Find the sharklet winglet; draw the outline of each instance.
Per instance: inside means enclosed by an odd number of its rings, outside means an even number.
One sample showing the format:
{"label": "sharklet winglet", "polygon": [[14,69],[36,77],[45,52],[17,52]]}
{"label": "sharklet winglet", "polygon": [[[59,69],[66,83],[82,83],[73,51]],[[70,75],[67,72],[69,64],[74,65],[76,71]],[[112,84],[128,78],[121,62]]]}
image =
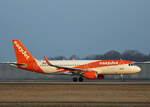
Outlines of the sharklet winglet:
{"label": "sharklet winglet", "polygon": [[44,58],[46,62],[48,65],[52,65],[45,56],[44,57]]}

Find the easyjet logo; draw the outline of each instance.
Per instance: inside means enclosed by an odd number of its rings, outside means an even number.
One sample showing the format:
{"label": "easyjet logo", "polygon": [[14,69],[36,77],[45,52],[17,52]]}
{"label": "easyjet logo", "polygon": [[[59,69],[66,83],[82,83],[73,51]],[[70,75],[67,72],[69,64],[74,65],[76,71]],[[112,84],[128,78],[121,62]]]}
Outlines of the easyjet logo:
{"label": "easyjet logo", "polygon": [[21,46],[17,43],[17,41],[14,42],[14,43],[18,49],[20,53],[21,52],[24,56],[27,60],[28,60],[30,56],[28,56],[26,51],[23,50]]}
{"label": "easyjet logo", "polygon": [[99,62],[100,65],[112,65],[119,64],[119,62]]}

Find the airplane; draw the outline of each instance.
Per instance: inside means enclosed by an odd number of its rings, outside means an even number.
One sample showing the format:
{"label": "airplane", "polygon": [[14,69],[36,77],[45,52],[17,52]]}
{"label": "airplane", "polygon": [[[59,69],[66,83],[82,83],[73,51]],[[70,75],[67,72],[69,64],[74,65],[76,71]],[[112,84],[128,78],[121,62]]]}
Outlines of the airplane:
{"label": "airplane", "polygon": [[9,64],[18,68],[34,72],[45,74],[65,75],[71,75],[74,83],[78,81],[81,82],[85,79],[83,78],[90,79],[104,79],[104,75],[121,75],[122,79],[124,75],[137,73],[141,71],[141,68],[134,64],[133,62],[125,60],[53,60],[49,61],[44,55],[44,59],[46,60],[38,60],[34,58],[19,40],[12,40],[17,61]]}

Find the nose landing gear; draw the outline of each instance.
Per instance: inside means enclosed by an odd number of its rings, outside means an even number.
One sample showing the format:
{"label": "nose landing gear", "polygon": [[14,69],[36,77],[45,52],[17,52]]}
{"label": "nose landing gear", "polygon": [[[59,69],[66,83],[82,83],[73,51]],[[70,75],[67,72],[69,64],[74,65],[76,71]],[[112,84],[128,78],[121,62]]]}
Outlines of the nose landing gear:
{"label": "nose landing gear", "polygon": [[124,75],[122,73],[121,76],[122,82],[124,79]]}

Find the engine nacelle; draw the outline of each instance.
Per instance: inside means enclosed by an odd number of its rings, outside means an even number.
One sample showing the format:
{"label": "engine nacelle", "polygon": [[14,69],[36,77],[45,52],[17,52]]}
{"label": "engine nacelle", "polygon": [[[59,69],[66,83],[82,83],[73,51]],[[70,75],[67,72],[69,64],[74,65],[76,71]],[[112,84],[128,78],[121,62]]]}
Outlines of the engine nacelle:
{"label": "engine nacelle", "polygon": [[104,79],[104,75],[102,74],[97,74],[97,72],[95,71],[91,71],[87,72],[84,72],[84,78],[89,79]]}
{"label": "engine nacelle", "polygon": [[84,78],[91,79],[97,79],[97,75],[98,76],[96,71],[91,71],[87,72],[84,72]]}

